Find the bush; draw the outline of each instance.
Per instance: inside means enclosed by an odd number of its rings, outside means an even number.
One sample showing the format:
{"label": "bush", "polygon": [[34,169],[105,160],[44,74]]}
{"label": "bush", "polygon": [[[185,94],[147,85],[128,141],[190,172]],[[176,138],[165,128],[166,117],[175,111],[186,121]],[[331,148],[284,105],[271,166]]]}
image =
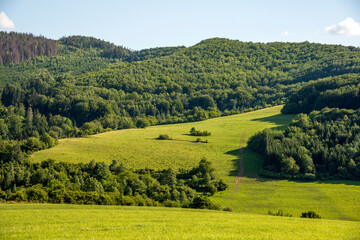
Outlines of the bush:
{"label": "bush", "polygon": [[129,206],[134,206],[135,204],[135,203],[134,199],[129,196],[124,196],[122,199],[122,205]]}
{"label": "bush", "polygon": [[226,207],[221,210],[231,212],[234,210],[230,207]]}
{"label": "bush", "polygon": [[210,199],[205,196],[200,195],[196,195],[193,200],[189,205],[190,208],[207,209],[216,210],[220,210],[221,208],[220,206],[215,204],[210,201]]}
{"label": "bush", "polygon": [[205,131],[196,130],[193,126],[193,128],[191,128],[190,133],[192,136],[210,136],[211,134],[212,133],[205,130]]}
{"label": "bush", "polygon": [[21,191],[18,191],[9,195],[8,200],[13,201],[20,202],[25,201],[27,200],[27,196],[25,192],[20,190]]}
{"label": "bush", "polygon": [[277,216],[292,217],[292,215],[288,213],[284,213],[283,210],[277,210],[279,211],[274,213],[270,211],[268,211],[268,215]]}
{"label": "bush", "polygon": [[47,192],[42,189],[42,188],[38,186],[33,186],[35,187],[29,188],[26,191],[26,193],[28,197],[28,201],[33,202],[47,202],[48,200],[48,196]]}
{"label": "bush", "polygon": [[139,128],[145,128],[149,126],[150,126],[150,122],[145,118],[139,118],[136,122],[136,127]]}
{"label": "bush", "polygon": [[208,142],[207,138],[206,140],[201,140],[201,138],[197,138],[195,142],[204,143],[208,143]]}
{"label": "bush", "polygon": [[167,134],[160,134],[158,138],[156,139],[161,140],[172,140],[172,138]]}
{"label": "bush", "polygon": [[321,216],[316,213],[315,212],[310,210],[311,211],[303,212],[302,215],[299,217],[304,218],[308,218],[321,219]]}
{"label": "bush", "polygon": [[178,202],[169,200],[165,200],[163,203],[164,206],[167,207],[181,207],[181,204]]}

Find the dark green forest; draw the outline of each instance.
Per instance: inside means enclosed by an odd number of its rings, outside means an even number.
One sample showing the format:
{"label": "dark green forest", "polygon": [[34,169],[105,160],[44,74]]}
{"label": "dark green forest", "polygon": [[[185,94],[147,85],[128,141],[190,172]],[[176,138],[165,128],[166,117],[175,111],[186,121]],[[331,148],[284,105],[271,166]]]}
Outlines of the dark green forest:
{"label": "dark green forest", "polygon": [[[111,130],[130,128],[142,128],[152,125],[196,121],[254,110],[286,103],[283,113],[306,113],[326,107],[358,109],[359,95],[360,48],[337,45],[328,45],[305,42],[299,43],[256,43],[216,38],[205,40],[191,47],[166,47],[136,51],[91,37],[74,36],[53,40],[26,34],[0,32],[0,151],[2,163],[13,163],[20,155],[26,159],[31,152],[53,147],[59,138],[84,136]],[[349,148],[357,149],[358,136],[356,111],[346,113],[347,121],[338,119],[328,120],[329,112],[346,110],[325,110],[298,117],[307,118],[310,125],[306,128],[295,123],[284,132],[263,132],[266,141],[257,138],[258,144],[263,143],[266,159],[276,159],[274,164],[266,160],[264,171],[288,177],[305,176],[309,178],[328,175],[349,178],[358,177],[358,170],[353,170],[352,166],[359,170],[359,156],[354,153],[340,163],[331,164],[329,159],[333,149],[350,154]],[[279,149],[279,153],[273,153],[283,139],[290,141],[287,149]],[[291,146],[299,143],[306,149],[302,154]],[[282,170],[284,159],[293,166],[292,170]],[[334,136],[335,132],[352,133],[349,138]],[[325,150],[317,155],[310,150],[321,145]],[[312,138],[313,131],[324,137]],[[36,164],[29,169],[37,169]],[[271,137],[274,141],[267,142]],[[292,152],[297,151],[298,156]]]}
{"label": "dark green forest", "polygon": [[214,204],[206,197],[228,188],[225,183],[214,176],[210,161],[202,159],[197,167],[189,170],[180,169],[178,172],[171,168],[164,170],[141,169],[135,170],[128,169],[121,163],[114,159],[110,165],[92,160],[87,164],[73,164],[49,160],[38,163],[32,163],[24,158],[19,148],[14,156],[7,161],[2,160],[0,168],[0,201],[37,202],[84,204],[155,206],[220,209],[220,206]]}
{"label": "dark green forest", "polygon": [[282,110],[283,113],[300,113],[285,131],[265,130],[254,135],[249,141],[249,148],[262,154],[265,158],[262,172],[263,176],[279,178],[312,179],[327,179],[331,178],[354,179],[360,179],[360,81],[359,74],[347,74],[313,81],[299,90],[291,94]]}
{"label": "dark green forest", "polygon": [[333,77],[330,77],[311,82],[306,86],[291,94],[287,100],[286,104],[282,110],[282,113],[309,113],[314,110],[320,110],[326,107],[333,108],[356,109],[360,108],[360,74],[346,74]]}

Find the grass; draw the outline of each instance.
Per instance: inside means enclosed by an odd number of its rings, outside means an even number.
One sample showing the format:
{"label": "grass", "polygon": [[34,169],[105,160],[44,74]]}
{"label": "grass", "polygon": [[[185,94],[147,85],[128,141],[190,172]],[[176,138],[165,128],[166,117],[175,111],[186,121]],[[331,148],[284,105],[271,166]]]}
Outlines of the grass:
{"label": "grass", "polygon": [[348,240],[360,238],[360,222],[319,219],[321,220],[269,216],[250,214],[201,210],[139,207],[99,206],[65,205],[35,204],[0,204],[0,239],[136,239],[290,239],[294,240],[299,239],[344,239]]}
{"label": "grass", "polygon": [[[35,153],[32,157],[34,161],[39,161],[46,160],[50,158],[59,161],[63,161],[76,163],[81,162],[88,162],[92,160],[110,162],[114,159],[121,160],[127,167],[134,168],[143,168],[145,167],[161,169],[170,167],[179,168],[188,168],[196,166],[202,157],[207,157],[214,165],[218,171],[223,176],[229,175],[229,171],[234,170],[235,166],[233,160],[238,157],[228,153],[238,148],[240,143],[239,140],[241,135],[246,131],[246,139],[256,132],[265,128],[281,127],[287,125],[295,115],[280,115],[280,106],[254,112],[212,119],[200,122],[166,125],[153,126],[145,129],[133,129],[107,132],[84,138],[72,138],[60,140],[58,145],[50,149]],[[198,137],[189,135],[191,127],[201,130],[207,130],[212,132],[211,136],[199,137],[204,140],[207,139],[210,143],[195,143]],[[174,139],[170,141],[161,141],[156,139],[161,134],[167,134]]]}
{"label": "grass", "polygon": [[[300,216],[302,212],[313,210],[318,213],[324,218],[346,220],[360,220],[360,182],[353,181],[309,182],[261,179],[257,175],[262,163],[261,157],[245,148],[243,155],[245,172],[238,190],[234,192],[239,164],[238,151],[239,145],[246,147],[246,140],[256,132],[266,128],[284,128],[289,124],[294,115],[284,115],[280,114],[281,105],[253,112],[207,120],[200,122],[155,126],[144,129],[135,129],[107,132],[86,138],[64,139],[54,148],[35,153],[32,157],[34,161],[41,161],[50,158],[60,161],[75,162],[88,162],[92,160],[109,162],[113,159],[121,160],[128,168],[155,168],[162,169],[170,167],[177,168],[190,168],[196,166],[201,158],[205,157],[213,163],[217,176],[225,180],[229,185],[229,189],[212,197],[213,201],[225,207],[230,207],[236,212],[266,214],[269,210],[275,212],[280,209],[295,216]],[[207,139],[210,143],[195,143],[197,137],[190,136],[189,132],[192,127],[202,131],[206,130],[212,132],[210,136],[200,138]],[[155,139],[161,134],[167,134],[174,139],[170,141],[163,141]]]}

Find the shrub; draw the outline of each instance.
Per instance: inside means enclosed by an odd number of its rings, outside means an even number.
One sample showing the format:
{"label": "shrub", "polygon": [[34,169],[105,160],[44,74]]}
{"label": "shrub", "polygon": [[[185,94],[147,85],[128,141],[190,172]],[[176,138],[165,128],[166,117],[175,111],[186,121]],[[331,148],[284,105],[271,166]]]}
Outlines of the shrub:
{"label": "shrub", "polygon": [[300,217],[303,218],[312,218],[321,219],[321,216],[316,213],[315,212],[310,210],[310,211],[305,212],[304,211]]}
{"label": "shrub", "polygon": [[139,118],[136,122],[136,127],[139,128],[145,128],[149,126],[150,126],[150,122],[145,118]]}
{"label": "shrub", "polygon": [[198,196],[195,196],[191,203],[189,205],[190,208],[207,209],[216,210],[220,210],[221,208],[220,206],[215,204],[210,201],[210,199],[205,196],[200,195],[196,195]]}
{"label": "shrub", "polygon": [[165,200],[163,203],[164,206],[167,207],[181,207],[181,204],[178,202],[169,200]]}
{"label": "shrub", "polygon": [[268,211],[268,215],[277,216],[292,217],[292,215],[288,213],[284,213],[283,210],[277,210],[279,211],[274,213],[270,211]]}
{"label": "shrub", "polygon": [[27,196],[25,192],[21,190],[19,191],[18,191],[9,195],[8,200],[13,201],[19,202],[28,200],[27,199]]}
{"label": "shrub", "polygon": [[201,138],[197,138],[195,142],[202,143],[208,143],[208,142],[207,138],[206,140],[201,140]]}
{"label": "shrub", "polygon": [[205,130],[205,131],[196,130],[193,126],[190,131],[190,134],[194,136],[210,136],[211,134],[212,133]]}
{"label": "shrub", "polygon": [[221,210],[231,212],[234,210],[230,207],[226,207]]}
{"label": "shrub", "polygon": [[160,134],[158,138],[156,139],[161,140],[172,140],[172,138],[167,134]]}

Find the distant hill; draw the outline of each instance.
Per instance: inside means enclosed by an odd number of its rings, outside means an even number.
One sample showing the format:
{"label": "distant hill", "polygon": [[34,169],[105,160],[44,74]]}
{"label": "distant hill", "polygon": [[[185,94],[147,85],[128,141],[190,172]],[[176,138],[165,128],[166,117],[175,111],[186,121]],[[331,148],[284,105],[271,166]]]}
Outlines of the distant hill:
{"label": "distant hill", "polygon": [[[34,36],[30,34],[2,33],[3,45],[10,46],[15,39],[19,49],[26,49],[30,42],[39,47],[38,55],[15,62],[0,65],[0,78],[3,127],[0,133],[3,139],[26,139],[32,136],[36,137],[48,133],[54,138],[60,138],[100,132],[110,129],[119,129],[133,127],[142,127],[162,123],[172,123],[202,120],[223,115],[228,115],[281,104],[285,102],[289,96],[308,84],[323,78],[342,76],[358,76],[360,69],[360,48],[310,43],[256,43],[217,38],[205,40],[191,47],[166,47],[135,51],[101,40],[90,37],[77,36],[65,37],[56,41]],[[0,56],[5,54],[7,48],[2,48]],[[57,51],[51,51],[50,45],[56,46]],[[35,119],[44,123],[35,124]]]}

